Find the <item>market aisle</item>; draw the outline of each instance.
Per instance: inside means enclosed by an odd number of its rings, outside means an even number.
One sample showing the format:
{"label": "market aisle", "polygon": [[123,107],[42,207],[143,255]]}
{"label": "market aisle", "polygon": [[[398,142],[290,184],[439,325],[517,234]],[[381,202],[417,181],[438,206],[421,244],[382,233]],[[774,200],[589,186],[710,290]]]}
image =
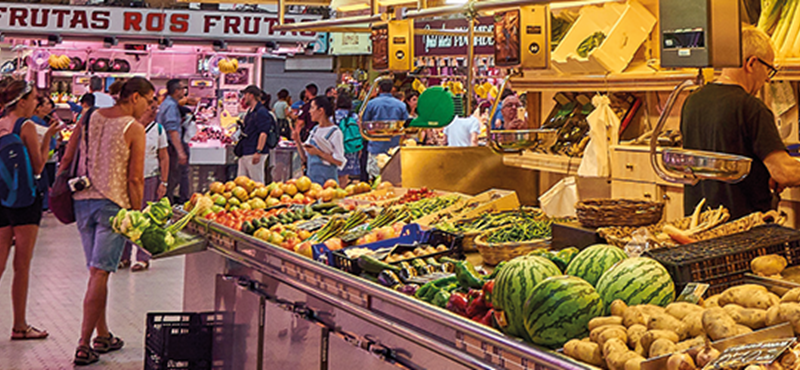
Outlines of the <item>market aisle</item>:
{"label": "market aisle", "polygon": [[[77,230],[75,225],[63,226],[51,215],[46,214],[43,219],[34,256],[28,305],[28,321],[33,325],[48,330],[51,336],[43,341],[13,342],[9,340],[12,326],[10,292],[12,276],[12,265],[10,257],[0,284],[0,370],[70,369],[78,338],[82,312],[82,301],[88,276]],[[121,351],[101,356],[100,362],[86,368],[91,369],[142,369],[146,313],[153,311],[180,311],[182,304],[183,272],[183,257],[177,257],[153,262],[149,271],[134,273],[124,269],[111,276],[109,290],[109,321],[112,332],[127,342]]]}

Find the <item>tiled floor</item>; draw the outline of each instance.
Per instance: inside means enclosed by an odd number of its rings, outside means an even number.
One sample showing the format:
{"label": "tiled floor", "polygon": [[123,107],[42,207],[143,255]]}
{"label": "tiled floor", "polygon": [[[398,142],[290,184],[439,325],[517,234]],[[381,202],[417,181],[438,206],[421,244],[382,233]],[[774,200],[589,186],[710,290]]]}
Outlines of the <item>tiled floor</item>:
{"label": "tiled floor", "polygon": [[[0,370],[71,369],[82,316],[82,302],[88,276],[78,233],[75,225],[63,226],[52,216],[46,214],[42,222],[32,264],[32,272],[28,305],[28,320],[30,324],[48,331],[51,337],[43,341],[13,342],[9,340],[12,325],[10,291],[12,276],[12,254],[0,283]],[[183,269],[183,257],[175,257],[153,262],[149,271],[133,273],[128,270],[121,270],[110,278],[109,291],[109,324],[112,332],[126,341],[125,349],[101,356],[100,362],[86,368],[93,369],[143,369],[143,349],[146,313],[157,311],[180,311],[182,303]]]}

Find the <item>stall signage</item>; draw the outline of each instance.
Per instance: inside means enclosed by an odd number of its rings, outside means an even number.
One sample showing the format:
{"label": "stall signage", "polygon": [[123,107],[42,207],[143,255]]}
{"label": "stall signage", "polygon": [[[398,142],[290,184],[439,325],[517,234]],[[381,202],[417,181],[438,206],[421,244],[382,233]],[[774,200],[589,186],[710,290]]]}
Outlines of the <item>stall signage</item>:
{"label": "stall signage", "polygon": [[[278,32],[273,29],[279,22],[277,16],[265,13],[217,12],[128,8],[122,7],[93,7],[26,4],[3,4],[0,8],[0,31],[6,35],[21,34],[88,35],[185,39],[212,39],[236,41],[316,41],[316,32]],[[313,15],[287,15],[284,22],[289,23],[318,20],[321,16]]]}
{"label": "stall signage", "polygon": [[731,369],[742,368],[748,365],[755,364],[769,364],[776,360],[781,354],[792,346],[797,341],[794,337],[785,339],[747,344],[728,348],[712,363],[703,368],[706,369]]}
{"label": "stall signage", "polygon": [[[467,56],[467,36],[437,36],[415,34],[415,57],[426,56],[452,56],[456,55]],[[467,20],[463,19],[449,19],[451,20],[420,22],[415,22],[415,29],[446,30],[466,30],[468,26]],[[494,55],[494,41],[493,37],[476,37],[474,39],[475,50],[474,48],[475,55]],[[493,32],[494,28],[494,21],[492,17],[480,17],[474,26],[475,32]]]}

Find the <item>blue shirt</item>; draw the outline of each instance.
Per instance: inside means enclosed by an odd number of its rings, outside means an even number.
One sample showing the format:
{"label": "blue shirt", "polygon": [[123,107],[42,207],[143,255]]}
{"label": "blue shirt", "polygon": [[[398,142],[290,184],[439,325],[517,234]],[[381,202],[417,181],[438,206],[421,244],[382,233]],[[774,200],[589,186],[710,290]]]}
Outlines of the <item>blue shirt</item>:
{"label": "blue shirt", "polygon": [[[257,151],[259,137],[261,133],[268,134],[271,125],[275,125],[275,122],[272,116],[268,111],[261,103],[257,103],[255,107],[245,116],[244,121],[243,133],[247,136],[242,138],[243,144],[242,151],[243,155],[251,155],[256,153]],[[266,144],[265,144],[260,153],[268,153],[269,149]]]}
{"label": "blue shirt", "polygon": [[493,117],[492,117],[490,122],[492,126],[492,129],[498,129],[496,130],[502,129],[502,126],[498,126],[496,123],[498,119],[502,123],[504,123],[504,118],[501,113],[503,105],[501,100],[500,102],[498,102],[497,108]]}
{"label": "blue shirt", "polygon": [[[389,93],[383,93],[369,101],[365,110],[363,117],[363,121],[404,121],[408,119],[408,112],[405,104],[401,101],[395,98]],[[396,136],[389,141],[372,141],[368,142],[367,149],[369,153],[375,155],[384,153],[388,153],[388,150],[393,147],[399,146],[400,142],[400,136]]]}
{"label": "blue shirt", "polygon": [[296,110],[300,109],[303,105],[305,103],[301,100],[297,101],[295,101],[291,106],[290,105],[291,109]]}
{"label": "blue shirt", "polygon": [[169,131],[175,131],[179,133],[179,136],[182,136],[181,123],[182,123],[180,111],[178,102],[172,96],[167,96],[160,106],[155,121],[162,125],[169,135]]}
{"label": "blue shirt", "polygon": [[471,133],[480,134],[480,123],[476,117],[468,117],[464,118],[456,117],[449,125],[444,128],[444,132],[447,137],[448,146],[453,147],[467,147],[472,146],[471,137]]}

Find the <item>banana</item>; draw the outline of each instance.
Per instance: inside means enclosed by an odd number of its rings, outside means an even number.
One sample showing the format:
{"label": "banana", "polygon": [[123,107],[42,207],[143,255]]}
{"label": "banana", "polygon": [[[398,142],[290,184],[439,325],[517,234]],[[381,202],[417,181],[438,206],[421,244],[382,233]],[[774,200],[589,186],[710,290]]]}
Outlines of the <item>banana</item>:
{"label": "banana", "polygon": [[455,95],[459,95],[463,93],[464,91],[464,87],[462,82],[458,81],[455,81],[451,83],[451,92]]}
{"label": "banana", "polygon": [[490,95],[492,99],[496,99],[497,98],[499,93],[497,87],[493,85],[489,91],[489,97]]}
{"label": "banana", "polygon": [[50,67],[55,69],[58,68],[59,64],[58,63],[58,58],[56,55],[52,54],[51,53],[48,59],[48,63]]}
{"label": "banana", "polygon": [[477,85],[475,85],[474,89],[477,96],[482,99],[486,99],[487,92],[485,90],[483,86],[484,85],[479,84]]}
{"label": "banana", "polygon": [[235,58],[230,60],[232,64],[232,72],[234,72],[238,71],[239,67],[239,63],[237,58],[236,60]]}
{"label": "banana", "polygon": [[412,84],[412,88],[416,91],[421,94],[425,91],[426,87],[425,86],[420,80],[416,79],[415,79]]}

